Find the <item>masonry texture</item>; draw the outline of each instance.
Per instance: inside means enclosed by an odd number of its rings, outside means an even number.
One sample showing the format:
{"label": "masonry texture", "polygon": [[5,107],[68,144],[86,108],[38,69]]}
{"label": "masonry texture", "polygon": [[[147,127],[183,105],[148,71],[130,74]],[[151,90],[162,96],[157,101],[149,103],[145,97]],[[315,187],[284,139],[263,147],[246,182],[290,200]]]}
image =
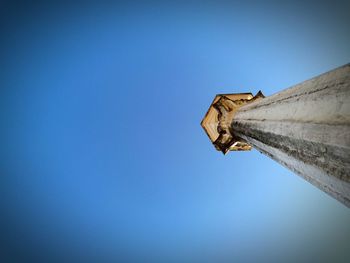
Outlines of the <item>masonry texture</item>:
{"label": "masonry texture", "polygon": [[231,133],[245,140],[255,148],[301,176],[311,183],[340,201],[350,208],[350,64],[344,66],[265,98],[242,107],[236,112],[231,125]]}

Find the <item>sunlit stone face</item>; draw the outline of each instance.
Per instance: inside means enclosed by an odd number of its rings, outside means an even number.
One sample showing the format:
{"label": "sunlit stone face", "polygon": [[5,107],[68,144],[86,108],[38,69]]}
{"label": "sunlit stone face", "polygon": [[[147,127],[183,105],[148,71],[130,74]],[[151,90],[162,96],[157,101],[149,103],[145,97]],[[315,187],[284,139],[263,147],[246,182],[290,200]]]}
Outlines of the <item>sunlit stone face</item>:
{"label": "sunlit stone face", "polygon": [[207,134],[209,138],[214,145],[217,150],[221,151],[225,154],[229,151],[251,150],[249,149],[253,148],[242,139],[235,137],[232,132],[231,123],[235,114],[238,109],[244,105],[257,99],[263,97],[262,93],[260,91],[255,97],[250,93],[228,94],[220,94],[215,97],[206,114],[201,123],[201,125]]}

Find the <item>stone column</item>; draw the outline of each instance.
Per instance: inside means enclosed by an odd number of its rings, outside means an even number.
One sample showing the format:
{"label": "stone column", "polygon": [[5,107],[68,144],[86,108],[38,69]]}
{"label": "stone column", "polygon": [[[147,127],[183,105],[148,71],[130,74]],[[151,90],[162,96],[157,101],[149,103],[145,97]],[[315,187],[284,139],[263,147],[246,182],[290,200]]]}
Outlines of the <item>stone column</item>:
{"label": "stone column", "polygon": [[268,156],[299,175],[306,180],[346,205],[350,208],[350,64],[349,64],[329,72],[265,98],[245,105],[236,111],[231,124],[231,133],[235,136],[244,140],[262,153]]}

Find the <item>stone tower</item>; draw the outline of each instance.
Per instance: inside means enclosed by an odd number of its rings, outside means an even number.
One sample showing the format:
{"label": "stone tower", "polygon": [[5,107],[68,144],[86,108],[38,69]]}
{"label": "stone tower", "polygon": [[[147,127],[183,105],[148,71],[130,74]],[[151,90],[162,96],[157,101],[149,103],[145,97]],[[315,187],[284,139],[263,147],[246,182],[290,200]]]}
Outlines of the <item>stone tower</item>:
{"label": "stone tower", "polygon": [[250,93],[234,94],[222,94],[216,96],[201,124],[217,150],[222,151],[225,155],[228,151],[241,150],[249,150],[253,147],[291,170],[350,208],[350,64],[341,67],[299,84],[270,96],[266,97],[260,92],[254,96]]}

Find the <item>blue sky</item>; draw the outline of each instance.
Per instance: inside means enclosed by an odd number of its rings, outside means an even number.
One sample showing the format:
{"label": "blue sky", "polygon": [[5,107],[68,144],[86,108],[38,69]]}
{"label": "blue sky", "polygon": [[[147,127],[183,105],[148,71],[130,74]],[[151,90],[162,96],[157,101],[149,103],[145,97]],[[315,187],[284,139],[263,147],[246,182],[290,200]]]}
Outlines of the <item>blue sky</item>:
{"label": "blue sky", "polygon": [[303,3],[292,1],[283,3],[249,3],[133,4],[5,4],[0,5],[2,40],[1,107],[3,127],[1,158],[3,196],[2,231],[4,262],[65,262],[69,260],[87,262],[215,262],[222,260],[230,262],[345,262],[350,261],[350,210],[338,202],[257,151],[232,153],[225,156],[215,150],[199,124],[216,93],[262,92],[269,95],[349,62],[350,56],[349,5],[341,2]]}

